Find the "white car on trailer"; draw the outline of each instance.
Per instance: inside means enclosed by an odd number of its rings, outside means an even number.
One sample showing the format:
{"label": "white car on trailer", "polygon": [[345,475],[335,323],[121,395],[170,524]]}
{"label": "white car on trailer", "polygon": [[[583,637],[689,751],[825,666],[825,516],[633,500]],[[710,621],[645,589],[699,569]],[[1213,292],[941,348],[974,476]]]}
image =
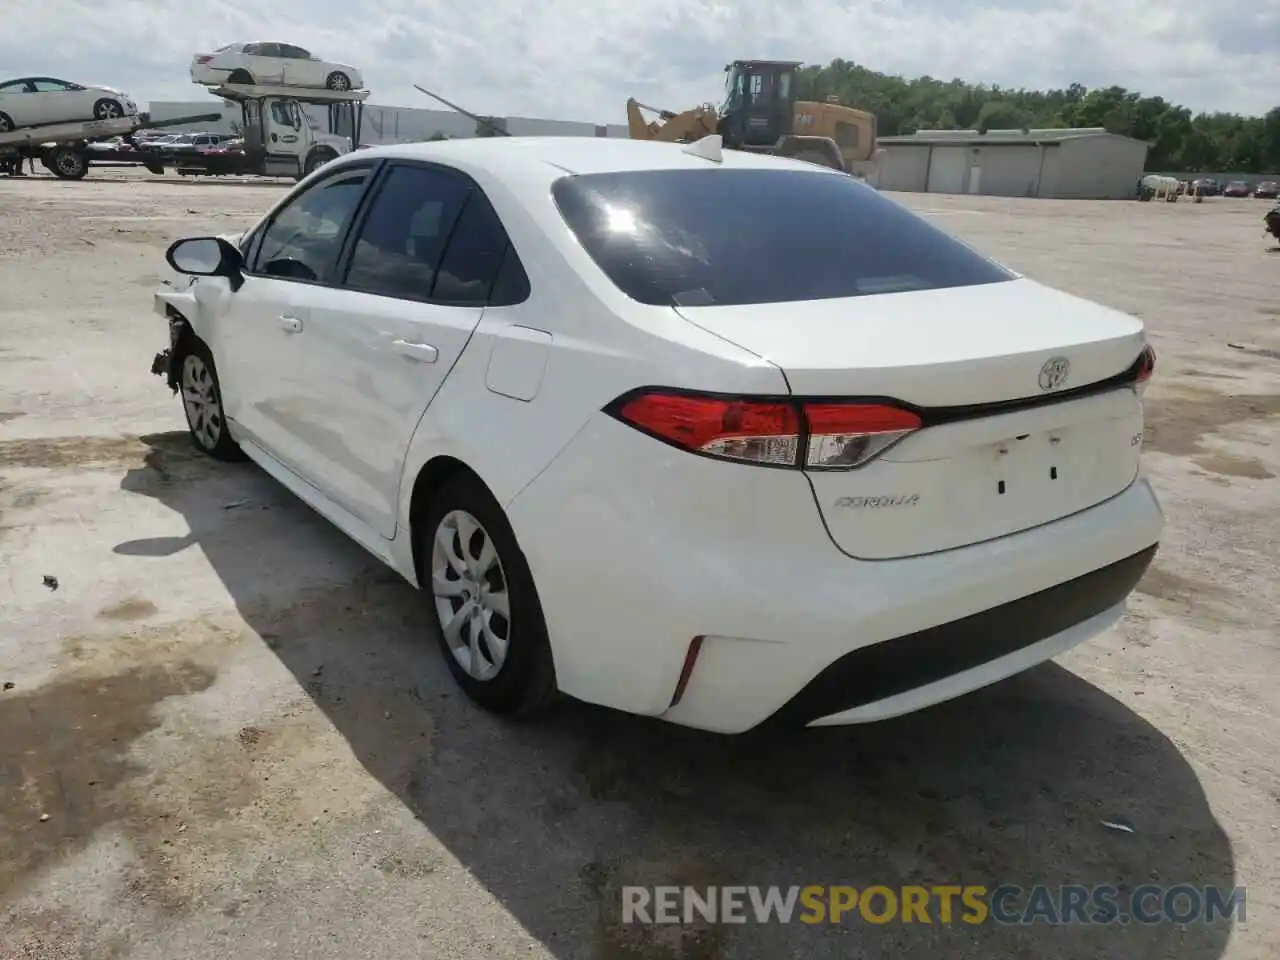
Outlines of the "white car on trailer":
{"label": "white car on trailer", "polygon": [[129,94],[114,88],[84,85],[50,77],[25,77],[0,81],[0,134],[24,127],[98,120],[117,120],[139,115],[136,103]]}
{"label": "white car on trailer", "polygon": [[322,60],[300,46],[279,42],[249,42],[230,44],[210,53],[196,53],[190,67],[190,78],[196,84],[215,87],[227,84],[291,86],[346,91],[364,89],[362,73],[352,65]]}

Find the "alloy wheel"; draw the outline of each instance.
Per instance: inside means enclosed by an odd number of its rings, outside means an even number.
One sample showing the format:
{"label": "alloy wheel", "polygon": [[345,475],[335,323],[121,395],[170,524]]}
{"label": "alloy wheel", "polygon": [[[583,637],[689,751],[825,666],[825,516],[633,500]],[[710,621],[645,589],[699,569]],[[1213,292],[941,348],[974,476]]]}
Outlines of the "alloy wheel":
{"label": "alloy wheel", "polygon": [[490,681],[499,673],[507,657],[511,633],[509,596],[505,572],[491,535],[474,516],[465,510],[453,510],[441,519],[434,534],[431,560],[432,590],[440,626],[447,645],[463,671],[477,681]]}
{"label": "alloy wheel", "polygon": [[191,352],[184,358],[182,374],[182,389],[184,405],[189,425],[201,446],[206,450],[212,451],[217,446],[222,434],[223,420],[213,376],[203,358]]}

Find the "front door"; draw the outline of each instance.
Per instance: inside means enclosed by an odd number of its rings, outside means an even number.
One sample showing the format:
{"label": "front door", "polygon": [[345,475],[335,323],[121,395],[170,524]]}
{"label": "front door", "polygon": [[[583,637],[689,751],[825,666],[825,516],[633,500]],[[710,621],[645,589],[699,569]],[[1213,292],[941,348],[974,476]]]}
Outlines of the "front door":
{"label": "front door", "polygon": [[318,438],[314,452],[321,491],[388,539],[395,535],[400,481],[408,447],[421,418],[470,339],[481,318],[507,243],[501,224],[480,189],[457,171],[425,163],[390,163],[349,248],[339,289],[327,291],[323,303],[312,303],[300,378],[308,392],[301,408],[305,435]]}
{"label": "front door", "polygon": [[301,377],[301,352],[309,337],[312,304],[321,302],[328,283],[332,282],[341,244],[368,183],[373,164],[342,170],[288,199],[249,245],[243,287],[229,294],[215,333],[215,358],[224,387],[225,410],[241,436],[254,442],[288,467],[309,480],[309,451],[314,441],[299,426],[307,419],[302,408],[309,392]]}

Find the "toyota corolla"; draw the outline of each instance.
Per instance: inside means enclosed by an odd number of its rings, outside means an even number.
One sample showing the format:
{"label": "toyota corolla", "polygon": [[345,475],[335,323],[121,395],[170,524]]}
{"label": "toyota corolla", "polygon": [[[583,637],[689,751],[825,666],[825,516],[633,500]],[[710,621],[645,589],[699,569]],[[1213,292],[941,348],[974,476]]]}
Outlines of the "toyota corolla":
{"label": "toyota corolla", "polygon": [[1155,362],[1139,319],[1038,284],[999,265],[856,179],[814,165],[720,149],[717,137],[689,146],[606,139],[491,138],[373,148],[333,161],[305,180],[244,235],[182,239],[166,255],[170,266],[194,279],[156,294],[171,337],[152,368],[180,392],[194,444],[217,459],[246,456],[425,593],[442,656],[462,690],[486,709],[524,715],[564,695],[712,731],[741,732],[768,720],[811,725],[869,722],[928,706],[1015,674],[1113,626],[1157,549],[1163,514],[1140,466],[1143,392]]}

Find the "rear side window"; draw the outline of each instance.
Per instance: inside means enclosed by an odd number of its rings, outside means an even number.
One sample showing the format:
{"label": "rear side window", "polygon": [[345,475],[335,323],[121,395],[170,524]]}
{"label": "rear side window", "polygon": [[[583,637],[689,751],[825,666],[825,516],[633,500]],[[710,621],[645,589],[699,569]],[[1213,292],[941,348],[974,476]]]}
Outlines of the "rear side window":
{"label": "rear side window", "polygon": [[457,222],[440,266],[431,296],[433,300],[459,304],[483,305],[488,302],[494,279],[502,263],[507,240],[502,224],[483,194],[473,189]]}
{"label": "rear side window", "polygon": [[554,183],[553,195],[563,218],[600,269],[629,297],[644,304],[697,306],[781,303],[986,284],[1013,279],[1014,275],[854,178],[824,172],[758,169],[654,170],[568,176]]}
{"label": "rear side window", "polygon": [[470,184],[461,177],[436,168],[413,166],[397,166],[391,169],[373,201],[355,243],[345,284],[350,289],[404,299],[425,300],[430,298],[444,249],[470,191]]}

